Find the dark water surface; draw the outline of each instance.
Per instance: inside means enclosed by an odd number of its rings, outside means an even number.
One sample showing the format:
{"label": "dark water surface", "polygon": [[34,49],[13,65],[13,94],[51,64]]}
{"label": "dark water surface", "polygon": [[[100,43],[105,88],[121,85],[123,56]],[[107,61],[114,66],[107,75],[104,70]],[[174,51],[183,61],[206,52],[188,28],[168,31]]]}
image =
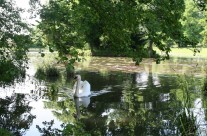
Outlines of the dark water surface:
{"label": "dark water surface", "polygon": [[[201,92],[204,82],[204,78],[203,74],[206,60],[188,59],[174,59],[167,62],[157,65],[150,60],[146,60],[139,66],[134,66],[133,62],[129,59],[119,58],[93,58],[86,62],[76,65],[77,73],[81,75],[83,80],[87,80],[91,85],[92,96],[73,100],[72,93],[73,81],[72,77],[66,78],[63,69],[61,77],[56,80],[47,79],[41,81],[33,77],[37,68],[41,63],[37,64],[38,60],[33,57],[26,75],[25,81],[16,83],[12,86],[0,87],[0,127],[4,128],[12,132],[16,135],[37,136],[42,135],[35,126],[37,125],[41,128],[46,127],[41,122],[54,120],[54,124],[52,128],[62,129],[60,124],[65,123],[77,124],[79,118],[86,133],[94,135],[121,136],[126,136],[130,135],[143,136],[150,135],[154,136],[158,135],[175,135],[178,128],[175,123],[176,116],[181,110],[187,96],[190,100],[190,109],[196,118],[196,123],[199,127],[198,131],[198,135],[207,135],[206,128],[207,113],[206,115],[207,97]],[[59,66],[60,70],[63,67]]]}

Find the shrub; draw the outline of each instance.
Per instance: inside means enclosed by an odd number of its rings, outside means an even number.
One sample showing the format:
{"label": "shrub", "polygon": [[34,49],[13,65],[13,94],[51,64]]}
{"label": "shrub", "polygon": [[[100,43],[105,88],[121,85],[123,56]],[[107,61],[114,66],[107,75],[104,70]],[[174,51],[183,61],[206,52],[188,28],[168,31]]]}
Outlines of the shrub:
{"label": "shrub", "polygon": [[56,67],[48,66],[45,68],[45,75],[48,77],[59,77],[60,76],[60,72],[59,71]]}
{"label": "shrub", "polygon": [[20,80],[26,77],[25,76],[26,71],[24,67],[23,68],[19,66],[17,66],[10,60],[6,61],[2,60],[0,62],[0,84],[4,85],[5,84],[10,84],[14,82],[14,80],[18,79]]}
{"label": "shrub", "polygon": [[50,79],[58,78],[60,75],[60,74],[59,70],[55,67],[50,66],[46,66],[44,67],[39,67],[36,72],[35,75],[35,77],[41,80]]}
{"label": "shrub", "polygon": [[43,68],[38,68],[35,74],[35,77],[42,80],[45,79],[45,72]]}

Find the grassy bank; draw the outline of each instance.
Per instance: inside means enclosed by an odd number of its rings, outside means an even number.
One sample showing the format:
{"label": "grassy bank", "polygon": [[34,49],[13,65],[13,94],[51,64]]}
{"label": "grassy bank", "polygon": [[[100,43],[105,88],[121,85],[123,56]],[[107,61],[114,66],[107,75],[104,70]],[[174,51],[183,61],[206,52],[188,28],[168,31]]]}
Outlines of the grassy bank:
{"label": "grassy bank", "polygon": [[[203,58],[207,58],[207,48],[196,48],[201,52],[194,53],[194,48],[171,48],[170,57],[177,57],[192,58],[196,58],[198,57]],[[87,53],[85,54],[89,54],[93,56],[108,57],[115,57],[119,56],[118,54],[114,54],[113,52],[105,50],[99,51],[98,50],[96,51],[91,54],[90,51],[86,51]],[[154,48],[157,52],[158,53],[162,55],[163,54],[164,56],[165,52],[161,52],[161,51],[154,47]],[[122,57],[124,57],[123,55]]]}
{"label": "grassy bank", "polygon": [[[199,54],[198,51],[195,55],[194,50],[194,48],[171,48],[170,55],[170,57],[178,57],[193,58],[198,57],[203,58],[207,58],[207,48],[199,48],[197,49],[201,52]],[[121,55],[118,54],[114,54],[112,51],[108,50],[109,51],[105,50],[97,50],[92,53],[89,49],[87,50],[80,50],[79,49],[80,53],[84,53],[84,56],[92,56],[90,55],[94,56],[107,57],[116,57]],[[165,54],[165,52],[162,52],[155,47],[154,46],[154,50],[158,51],[156,52],[162,55],[163,54]],[[37,52],[37,53],[41,50],[39,49],[32,49],[34,48],[30,49],[30,52]],[[43,53],[44,52],[48,52],[48,50],[46,49],[41,49]],[[122,57],[124,57],[123,55]]]}
{"label": "grassy bank", "polygon": [[171,48],[170,56],[173,57],[183,57],[192,58],[196,57],[207,58],[207,48],[198,48],[200,52],[201,53],[196,53],[195,55],[194,50],[193,48]]}

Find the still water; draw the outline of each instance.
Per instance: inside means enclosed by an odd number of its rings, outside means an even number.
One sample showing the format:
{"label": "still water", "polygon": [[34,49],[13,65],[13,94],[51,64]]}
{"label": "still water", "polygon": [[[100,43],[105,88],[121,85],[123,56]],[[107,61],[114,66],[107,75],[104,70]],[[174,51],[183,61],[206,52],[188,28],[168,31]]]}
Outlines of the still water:
{"label": "still water", "polygon": [[197,58],[187,59],[172,59],[157,65],[151,60],[145,60],[139,66],[135,66],[131,60],[126,58],[90,58],[86,61],[82,63],[76,64],[76,72],[82,76],[82,80],[87,80],[91,85],[92,96],[88,97],[76,99],[72,98],[72,89],[74,82],[72,77],[66,77],[64,71],[63,66],[54,64],[61,70],[61,78],[50,80],[52,79],[39,80],[34,77],[37,67],[47,63],[51,63],[51,60],[42,61],[42,58],[38,58],[37,56],[31,55],[29,67],[25,79],[12,85],[0,88],[0,127],[8,130],[15,135],[38,136],[42,134],[38,128],[48,128],[43,122],[47,122],[54,121],[52,128],[62,129],[61,123],[77,125],[81,122],[80,126],[86,134],[96,135],[117,136],[126,136],[130,135],[143,136],[150,135],[154,136],[165,135],[177,135],[178,127],[175,122],[177,116],[183,108],[182,108],[187,97],[190,101],[189,107],[196,118],[195,122],[198,127],[198,135],[207,135],[207,110],[207,96],[201,91],[205,80],[205,68],[206,60]]}

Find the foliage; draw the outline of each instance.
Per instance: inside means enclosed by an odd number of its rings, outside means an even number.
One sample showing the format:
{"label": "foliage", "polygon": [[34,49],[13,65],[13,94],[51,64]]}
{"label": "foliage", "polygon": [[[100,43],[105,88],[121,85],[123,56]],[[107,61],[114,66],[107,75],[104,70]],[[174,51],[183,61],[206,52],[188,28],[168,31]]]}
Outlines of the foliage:
{"label": "foliage", "polygon": [[1,71],[0,69],[0,85],[3,86],[5,85],[14,83],[15,79],[18,80],[22,80],[25,76],[25,69],[20,67],[18,67],[11,61],[13,60],[0,60],[0,65],[1,63],[0,67]]}
{"label": "foliage", "polygon": [[[57,49],[61,61],[67,61],[71,68],[74,64],[74,62],[82,60],[78,57],[81,55],[77,50],[78,48],[83,49],[85,45],[89,44],[93,53],[96,51],[110,50],[113,56],[127,56],[132,57],[136,64],[140,63],[144,57],[153,57],[157,58],[157,62],[164,59],[169,58],[169,54],[170,49],[164,42],[170,38],[171,39],[178,43],[181,36],[182,38],[181,25],[179,21],[184,10],[184,0],[170,2],[172,1],[159,2],[159,0],[151,1],[116,1],[112,0],[108,1],[103,1],[81,0],[77,1],[55,0],[50,0],[47,5],[41,5],[43,9],[39,10],[41,19],[42,19],[37,29],[41,31],[39,41],[42,41],[44,46],[48,46],[51,52]],[[160,50],[165,52],[167,54],[162,58],[153,50],[152,45],[157,46]],[[149,41],[149,45],[145,44]]]}
{"label": "foliage", "polygon": [[[67,68],[72,69],[76,61],[81,61],[80,55],[84,55],[77,50],[82,49],[89,44],[93,53],[104,51],[102,50],[110,51],[113,56],[130,56],[138,65],[144,57],[152,57],[156,58],[158,63],[162,60],[169,59],[170,45],[165,44],[169,41],[177,43],[180,46],[184,46],[187,44],[195,44],[201,41],[199,31],[203,36],[205,42],[205,29],[203,32],[201,27],[205,27],[205,16],[195,8],[191,14],[181,16],[185,8],[187,12],[191,11],[192,6],[184,6],[184,0],[176,1],[171,1],[169,0],[162,2],[158,0],[152,1],[153,0],[143,1],[144,0],[120,1],[113,0],[107,1],[103,1],[81,0],[77,1],[55,0],[49,0],[46,5],[41,5],[41,9],[34,5],[39,0],[31,0],[30,3],[38,10],[41,20],[33,32],[33,43],[40,47],[44,47],[48,46],[51,52],[57,50],[61,61],[68,62]],[[1,34],[2,32],[0,51],[3,57],[1,57],[2,60],[9,59],[16,65],[21,66],[25,65],[26,57],[27,45],[30,41],[27,25],[21,21],[20,15],[21,9],[14,7],[12,1],[6,1],[2,0],[0,4],[4,12],[1,15],[2,20],[1,21]],[[165,52],[166,56],[160,56],[151,46],[156,46],[161,51]],[[200,7],[205,7],[205,0],[193,0]],[[184,31],[180,31],[182,26],[180,22],[181,17],[183,20]],[[203,19],[202,26],[195,19]],[[197,34],[197,36],[193,37],[192,32]],[[193,20],[193,24],[189,23]],[[193,29],[195,31],[189,31]]]}
{"label": "foliage", "polygon": [[12,136],[12,134],[8,131],[2,128],[0,128],[0,135],[3,136]]}
{"label": "foliage", "polygon": [[40,16],[42,20],[39,25],[37,29],[41,30],[41,31],[37,37],[38,41],[41,41],[43,46],[49,46],[49,51],[53,53],[57,49],[58,53],[61,62],[65,62],[69,61],[68,65],[72,68],[75,61],[80,61],[79,55],[80,55],[77,49],[78,48],[82,48],[84,44],[79,44],[83,41],[81,39],[82,37],[75,31],[74,31],[76,23],[77,22],[72,22],[71,15],[71,2],[67,1],[49,1],[49,5],[43,5],[41,10],[40,11]]}
{"label": "foliage", "polygon": [[[156,0],[154,1],[145,1],[147,2],[142,1],[143,18],[143,22],[142,23],[144,27],[145,33],[147,33],[149,39],[151,43],[150,44],[154,43],[156,47],[158,47],[161,51],[165,52],[166,56],[163,58],[159,58],[161,57],[157,56],[157,61],[159,64],[159,61],[164,59],[168,59],[169,57],[170,47],[164,43],[170,39],[171,39],[178,44],[181,40],[182,34],[181,28],[182,26],[179,20],[180,20],[181,16],[184,11],[184,2],[183,0],[179,1],[162,1]],[[149,49],[151,45],[149,45]]]}
{"label": "foliage", "polygon": [[190,45],[194,47],[196,47],[197,44],[202,42],[203,40],[201,34],[201,33],[204,29],[202,25],[202,19],[204,19],[204,13],[198,9],[198,8],[193,1],[194,0],[187,0],[185,1],[185,5],[186,5],[184,14],[183,14],[181,22],[182,22],[182,27],[185,39],[184,43],[185,42],[187,42],[185,46]]}
{"label": "foliage", "polygon": [[[197,117],[193,112],[192,109],[192,104],[191,106],[192,98],[192,90],[194,90],[196,86],[192,84],[196,84],[196,79],[188,75],[189,76],[185,75],[183,76],[178,76],[177,81],[178,86],[180,90],[181,92],[182,90],[182,94],[179,94],[178,98],[182,103],[180,108],[178,108],[179,112],[175,114],[175,118],[176,117],[174,122],[178,129],[177,128],[177,133],[182,135],[183,136],[195,136],[198,132],[198,126],[196,121]],[[178,93],[177,91],[176,93]]]}
{"label": "foliage", "polygon": [[[3,67],[8,61],[10,65],[12,62],[13,64],[13,65],[19,69],[22,68],[26,68],[27,56],[26,51],[27,53],[27,47],[30,42],[29,31],[29,29],[26,23],[22,22],[20,15],[20,14],[23,10],[19,8],[16,7],[14,2],[11,0],[1,0],[0,3],[1,14],[0,15],[0,29],[1,27],[0,34],[0,66]],[[10,72],[11,68],[7,70]]]}
{"label": "foliage", "polygon": [[50,65],[46,65],[48,66],[40,67],[38,68],[35,74],[35,77],[42,80],[44,79],[48,79],[55,78],[53,79],[60,77],[60,73],[58,69],[57,68]]}
{"label": "foliage", "polygon": [[73,66],[69,65],[67,65],[66,68],[66,73],[67,77],[74,77],[75,73],[75,70]]}
{"label": "foliage", "polygon": [[205,97],[206,95],[207,97],[207,78],[205,78],[203,86],[202,91]]}
{"label": "foliage", "polygon": [[177,133],[181,133],[182,136],[195,136],[197,132],[196,131],[198,130],[198,126],[196,124],[196,118],[193,113],[193,112],[189,110],[189,106],[188,108],[187,106],[188,109],[184,108],[182,110],[177,117],[177,122],[178,122],[177,124],[179,132]]}
{"label": "foliage", "polygon": [[206,10],[206,6],[207,2],[206,0],[193,0],[201,11],[202,11]]}
{"label": "foliage", "polygon": [[[163,2],[155,1],[150,1],[146,2],[140,1],[139,2],[135,1],[98,1],[94,2],[90,1],[80,0],[79,4],[74,6],[74,12],[79,12],[75,14],[79,20],[76,21],[81,23],[80,29],[85,31],[86,41],[88,41],[92,48],[98,46],[102,50],[108,49],[114,52],[114,54],[119,54],[119,56],[128,56],[134,58],[133,60],[138,64],[143,60],[141,59],[148,56],[148,49],[144,45],[144,41],[149,40],[151,45],[153,42],[160,50],[165,51],[167,55],[166,58],[168,58],[169,47],[163,44],[162,41],[169,37],[175,40],[179,40],[181,24],[179,23],[179,19],[184,8],[184,4],[183,1],[176,2],[172,3],[167,1]],[[158,55],[154,55],[158,60],[158,63],[160,59]],[[163,16],[159,16],[161,12]]]}
{"label": "foliage", "polygon": [[60,74],[59,70],[55,67],[48,65],[50,66],[46,66],[45,71],[46,76],[49,77],[59,77],[60,75]]}
{"label": "foliage", "polygon": [[39,67],[36,72],[35,75],[35,77],[41,80],[45,79],[45,73],[44,69]]}

